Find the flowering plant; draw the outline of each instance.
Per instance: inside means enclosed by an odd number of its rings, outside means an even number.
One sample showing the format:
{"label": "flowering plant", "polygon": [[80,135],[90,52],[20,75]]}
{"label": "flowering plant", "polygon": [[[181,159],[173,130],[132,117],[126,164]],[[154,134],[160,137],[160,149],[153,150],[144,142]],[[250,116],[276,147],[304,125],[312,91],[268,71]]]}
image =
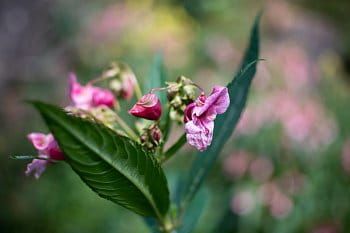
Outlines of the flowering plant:
{"label": "flowering plant", "polygon": [[[198,84],[181,75],[175,82],[165,82],[162,60],[158,57],[154,64],[154,74],[151,78],[148,92],[143,95],[135,76],[127,65],[120,63],[113,63],[101,76],[85,85],[81,85],[74,74],[69,74],[69,95],[71,103],[64,108],[36,101],[31,102],[39,112],[50,130],[50,134],[32,133],[27,136],[38,151],[38,156],[30,157],[34,160],[27,166],[26,175],[33,173],[37,179],[47,167],[60,161],[66,161],[85,183],[101,197],[118,204],[144,217],[149,226],[156,232],[187,232],[194,224],[188,227],[183,219],[191,213],[190,203],[195,196],[215,159],[232,133],[244,108],[249,88],[255,73],[259,50],[258,17],[254,25],[249,45],[240,68],[232,82],[227,87],[214,86],[208,96]],[[188,177],[179,189],[181,190],[175,199],[170,200],[167,178],[161,165],[175,155],[175,153],[187,142],[199,151]],[[135,126],[128,125],[119,115],[120,108],[119,101],[130,100],[134,94],[138,100],[128,112],[136,121]],[[165,145],[168,141],[172,121],[184,126],[184,134],[165,151]],[[104,89],[95,85],[101,82],[108,82],[110,88]]]}

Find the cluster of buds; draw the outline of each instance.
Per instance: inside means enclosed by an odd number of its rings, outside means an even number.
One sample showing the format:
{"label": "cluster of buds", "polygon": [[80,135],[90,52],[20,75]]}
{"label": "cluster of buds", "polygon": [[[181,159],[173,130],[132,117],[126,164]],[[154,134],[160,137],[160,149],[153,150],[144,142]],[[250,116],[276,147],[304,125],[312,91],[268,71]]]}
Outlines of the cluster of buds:
{"label": "cluster of buds", "polygon": [[168,97],[170,108],[170,118],[175,121],[182,123],[183,121],[184,112],[186,107],[196,99],[196,90],[197,88],[193,82],[189,79],[183,76],[180,76],[177,80],[176,82],[169,82],[167,83],[168,87],[167,86],[168,92]]}
{"label": "cluster of buds", "polygon": [[140,137],[141,145],[149,151],[154,152],[155,152],[161,142],[162,134],[160,129],[158,126],[158,124],[154,123],[155,124],[151,124],[149,127],[142,129],[142,132]]}

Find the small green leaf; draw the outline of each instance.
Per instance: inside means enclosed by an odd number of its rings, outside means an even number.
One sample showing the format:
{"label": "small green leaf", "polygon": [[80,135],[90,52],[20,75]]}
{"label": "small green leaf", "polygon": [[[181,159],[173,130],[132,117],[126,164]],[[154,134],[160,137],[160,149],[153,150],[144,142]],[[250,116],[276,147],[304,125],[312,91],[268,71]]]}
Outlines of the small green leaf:
{"label": "small green leaf", "polygon": [[169,207],[169,193],[166,178],[161,167],[153,157],[142,149],[140,145],[126,137],[118,135],[111,130],[101,125],[69,115],[59,108],[52,105],[46,104],[39,102],[33,102],[34,105],[41,114],[65,155],[67,161],[73,169],[88,186],[100,196],[116,203],[141,215],[157,217],[161,222]]}
{"label": "small green leaf", "polygon": [[259,59],[259,25],[260,15],[258,15],[255,21],[251,34],[251,38],[242,63],[238,72],[235,76],[232,82],[229,83],[227,87],[229,91],[230,99],[230,104],[227,111],[223,114],[218,116],[215,121],[215,124],[213,140],[211,146],[205,151],[198,154],[193,164],[184,188],[183,191],[182,205],[186,206],[196,193],[213,164],[222,150],[224,145],[233,132],[244,109],[252,80],[256,72],[256,66]]}
{"label": "small green leaf", "polygon": [[[166,78],[164,64],[162,55],[159,53],[157,53],[154,58],[150,73],[148,76],[147,83],[145,93],[149,92],[152,88],[158,88],[163,87],[165,86]],[[155,92],[160,100],[160,101],[163,106],[166,102],[166,91],[157,91]]]}

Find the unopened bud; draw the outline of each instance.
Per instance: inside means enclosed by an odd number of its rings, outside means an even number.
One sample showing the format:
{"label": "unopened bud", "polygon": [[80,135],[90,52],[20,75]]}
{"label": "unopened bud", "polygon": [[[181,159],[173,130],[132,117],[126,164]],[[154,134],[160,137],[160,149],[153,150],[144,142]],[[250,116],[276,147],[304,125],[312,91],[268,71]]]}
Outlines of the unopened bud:
{"label": "unopened bud", "polygon": [[195,86],[190,84],[191,85],[184,85],[184,87],[183,88],[186,99],[191,99],[189,100],[194,101],[196,97],[196,88]]}
{"label": "unopened bud", "polygon": [[149,128],[144,128],[142,133],[140,137],[141,144],[150,151],[154,152],[160,143],[161,142],[162,134],[157,124],[153,124],[148,127]]}
{"label": "unopened bud", "polygon": [[167,94],[168,100],[172,100],[177,93],[179,92],[180,85],[178,83],[174,82],[166,82],[167,86]]}
{"label": "unopened bud", "polygon": [[176,95],[172,101],[170,103],[171,106],[175,108],[177,108],[181,106],[182,105],[182,101],[179,95]]}
{"label": "unopened bud", "polygon": [[161,104],[158,98],[155,94],[150,92],[144,96],[139,100],[137,102],[129,111],[129,113],[137,117],[138,117],[150,120],[158,120],[160,117],[162,112],[161,105]]}
{"label": "unopened bud", "polygon": [[104,77],[108,78],[112,78],[116,76],[120,71],[120,69],[117,64],[118,63],[112,62],[109,68],[110,69],[108,69],[101,75]]}

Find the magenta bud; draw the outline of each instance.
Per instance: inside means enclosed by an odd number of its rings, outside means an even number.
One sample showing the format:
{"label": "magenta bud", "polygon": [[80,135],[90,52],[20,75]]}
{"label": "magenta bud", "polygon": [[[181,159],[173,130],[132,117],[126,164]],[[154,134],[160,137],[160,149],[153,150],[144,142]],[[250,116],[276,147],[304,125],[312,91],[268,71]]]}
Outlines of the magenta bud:
{"label": "magenta bud", "polygon": [[160,102],[158,98],[155,94],[150,92],[144,96],[139,100],[137,102],[129,111],[129,113],[137,117],[138,117],[150,120],[157,120],[160,118],[162,111]]}

